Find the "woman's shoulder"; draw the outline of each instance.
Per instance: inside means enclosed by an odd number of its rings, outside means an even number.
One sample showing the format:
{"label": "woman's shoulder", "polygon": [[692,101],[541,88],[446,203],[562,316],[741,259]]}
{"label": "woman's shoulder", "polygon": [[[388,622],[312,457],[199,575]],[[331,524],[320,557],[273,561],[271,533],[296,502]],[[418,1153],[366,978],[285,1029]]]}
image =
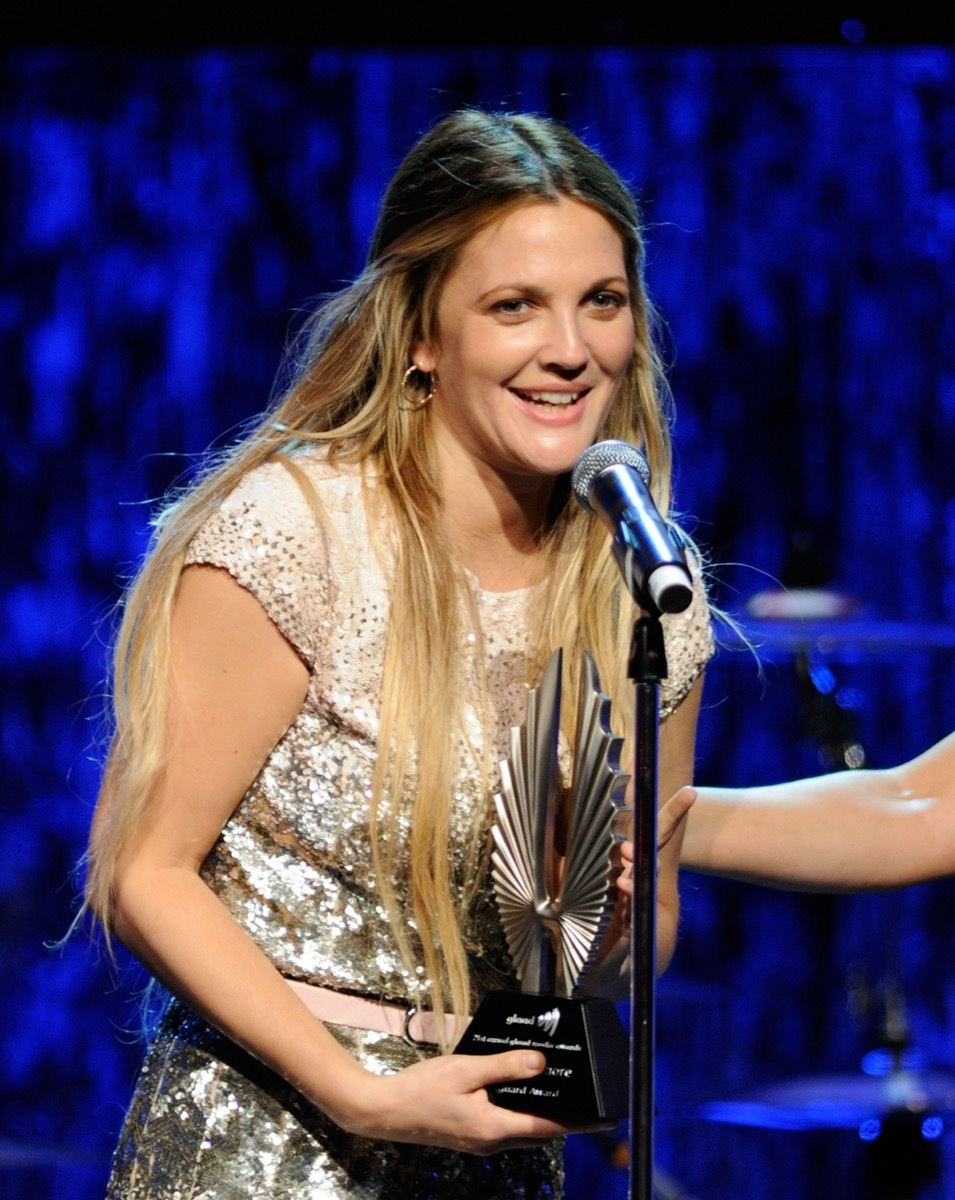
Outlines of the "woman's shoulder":
{"label": "woman's shoulder", "polygon": [[254,512],[260,520],[277,520],[286,525],[290,517],[314,522],[316,504],[333,511],[349,505],[362,493],[366,473],[358,463],[330,461],[323,449],[277,456],[249,470],[217,506],[220,511],[230,513],[241,511]]}
{"label": "woman's shoulder", "polygon": [[363,485],[361,468],[329,463],[326,455],[310,453],[277,457],[248,470],[218,503],[214,503],[186,550],[184,565],[209,565],[224,568],[260,601],[273,620],[311,666],[319,641],[318,622],[339,587],[350,579],[345,554],[360,543],[365,510],[360,492]]}
{"label": "woman's shoulder", "polygon": [[374,472],[361,463],[331,459],[323,446],[291,454],[278,455],[248,470],[210,509],[188,548],[187,562],[209,561],[198,557],[229,546],[233,555],[259,561],[263,559],[288,560],[290,566],[342,577],[358,563],[369,558],[364,549],[371,543],[380,548],[388,543],[386,512],[375,500]]}
{"label": "woman's shoulder", "polygon": [[263,538],[278,539],[284,544],[318,549],[323,543],[327,552],[329,539],[343,547],[369,539],[369,510],[377,514],[373,519],[380,523],[383,515],[368,499],[374,492],[374,475],[360,463],[331,461],[323,448],[313,451],[277,456],[248,470],[227,492],[212,502],[193,540],[201,543],[215,538],[240,536],[246,542]]}

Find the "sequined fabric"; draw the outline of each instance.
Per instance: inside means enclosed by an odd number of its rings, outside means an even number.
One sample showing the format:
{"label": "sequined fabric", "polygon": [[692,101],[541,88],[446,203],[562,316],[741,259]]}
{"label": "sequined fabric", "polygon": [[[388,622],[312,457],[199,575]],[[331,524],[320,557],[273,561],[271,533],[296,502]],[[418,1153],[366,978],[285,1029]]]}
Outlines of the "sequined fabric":
{"label": "sequined fabric", "polygon": [[[204,880],[286,977],[405,1003],[417,994],[422,980],[406,971],[371,878],[368,814],[378,734],[378,704],[388,616],[388,583],[370,536],[363,485],[356,468],[333,468],[317,455],[297,460],[319,497],[326,518],[319,522],[295,475],[279,462],[254,471],[208,520],[191,545],[186,561],[223,566],[258,599],[311,671],[306,703],[230,819],[203,867]],[[174,1001],[150,1046],[118,1147],[108,1196],[113,1200],[195,1200],[367,1198],[544,1198],[560,1196],[560,1145],[482,1158],[348,1137],[285,1083]],[[502,758],[508,729],[524,719],[531,592],[489,593],[474,587],[480,631],[466,630],[462,652],[467,658],[482,644],[486,661],[468,682],[487,681],[479,712],[490,715],[496,741],[490,761]],[[664,715],[677,706],[713,651],[702,589],[690,611],[666,620],[670,676],[660,700]],[[452,798],[452,854],[461,861],[475,822],[486,822],[487,779],[474,758],[481,723],[477,706],[466,712],[468,736],[457,739],[457,785]],[[476,993],[515,983],[489,888],[477,898],[466,933]],[[374,1073],[399,1071],[417,1056],[401,1039],[329,1025],[330,1030]]]}

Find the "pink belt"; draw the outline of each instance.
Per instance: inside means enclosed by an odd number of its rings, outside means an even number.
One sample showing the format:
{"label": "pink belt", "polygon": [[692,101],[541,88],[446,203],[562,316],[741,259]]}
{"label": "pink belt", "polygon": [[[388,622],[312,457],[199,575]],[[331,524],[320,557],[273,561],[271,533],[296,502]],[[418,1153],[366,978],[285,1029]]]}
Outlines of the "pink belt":
{"label": "pink belt", "polygon": [[[433,1012],[367,997],[357,996],[288,979],[288,985],[313,1015],[323,1021],[400,1037],[411,1045],[435,1045],[439,1043],[439,1018]],[[445,1014],[443,1022],[447,1042],[451,1045],[455,1041],[456,1023],[453,1015]]]}

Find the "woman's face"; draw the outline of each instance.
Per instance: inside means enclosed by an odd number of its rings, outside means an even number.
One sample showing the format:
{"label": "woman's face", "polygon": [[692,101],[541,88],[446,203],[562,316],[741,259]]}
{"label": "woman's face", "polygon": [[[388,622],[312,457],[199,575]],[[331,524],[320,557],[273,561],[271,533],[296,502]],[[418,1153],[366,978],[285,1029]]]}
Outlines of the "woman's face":
{"label": "woman's face", "polygon": [[579,201],[563,198],[556,202],[531,202],[513,210],[470,239],[445,282],[437,309],[437,339],[413,347],[413,362],[438,378],[431,409],[446,482],[450,472],[490,473],[513,481],[530,476],[549,479],[572,468],[580,454],[596,440],[634,351],[634,327],[622,239],[604,215]]}

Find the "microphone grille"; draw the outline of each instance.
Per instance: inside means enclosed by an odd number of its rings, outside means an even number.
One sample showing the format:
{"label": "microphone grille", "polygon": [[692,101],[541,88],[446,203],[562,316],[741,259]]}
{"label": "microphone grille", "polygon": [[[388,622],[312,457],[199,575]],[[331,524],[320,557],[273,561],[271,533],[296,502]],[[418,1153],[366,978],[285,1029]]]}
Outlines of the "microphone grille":
{"label": "microphone grille", "polygon": [[592,445],[579,458],[572,472],[571,485],[576,498],[583,508],[592,514],[596,515],[590,501],[590,493],[593,482],[600,473],[610,467],[619,465],[634,467],[649,488],[651,473],[645,454],[631,444],[621,440],[605,440]]}

